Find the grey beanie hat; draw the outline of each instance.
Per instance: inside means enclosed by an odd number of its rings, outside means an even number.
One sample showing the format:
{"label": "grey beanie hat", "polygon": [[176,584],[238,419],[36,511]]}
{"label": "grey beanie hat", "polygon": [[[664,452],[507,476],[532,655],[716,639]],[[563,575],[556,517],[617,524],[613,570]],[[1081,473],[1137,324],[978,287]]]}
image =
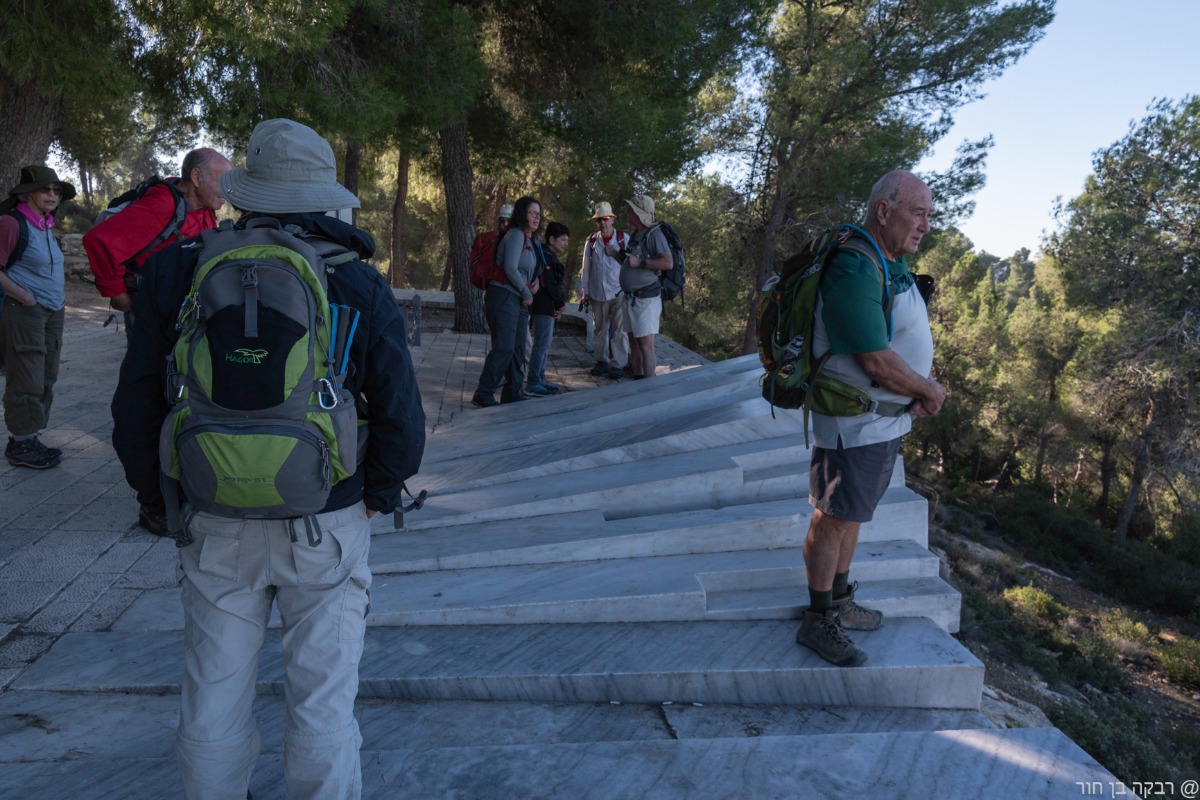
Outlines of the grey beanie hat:
{"label": "grey beanie hat", "polygon": [[360,207],[360,201],[355,195],[338,183],[336,163],[332,149],[328,142],[311,128],[292,120],[279,118],[260,122],[251,134],[247,149],[246,166],[233,169],[220,176],[220,187],[227,200],[239,210],[268,213],[325,212],[340,209]]}

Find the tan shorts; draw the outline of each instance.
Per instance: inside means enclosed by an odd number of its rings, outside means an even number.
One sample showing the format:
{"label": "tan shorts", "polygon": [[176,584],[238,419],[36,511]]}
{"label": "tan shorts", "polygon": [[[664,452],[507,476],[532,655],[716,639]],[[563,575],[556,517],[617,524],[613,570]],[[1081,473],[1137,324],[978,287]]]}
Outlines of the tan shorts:
{"label": "tan shorts", "polygon": [[621,297],[625,305],[626,313],[622,321],[624,331],[631,334],[636,338],[659,334],[659,323],[662,311],[662,301],[661,296],[638,299],[624,293]]}

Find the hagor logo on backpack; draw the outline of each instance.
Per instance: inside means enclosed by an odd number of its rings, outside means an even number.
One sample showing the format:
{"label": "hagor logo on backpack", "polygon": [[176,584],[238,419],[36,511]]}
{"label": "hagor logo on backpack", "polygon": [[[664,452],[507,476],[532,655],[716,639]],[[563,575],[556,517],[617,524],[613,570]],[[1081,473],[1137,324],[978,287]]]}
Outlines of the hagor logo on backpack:
{"label": "hagor logo on backpack", "polygon": [[240,348],[234,351],[237,357],[234,355],[226,354],[225,360],[229,362],[238,363],[253,364],[257,365],[261,364],[263,359],[269,355],[268,351],[262,349],[252,350],[244,348]]}

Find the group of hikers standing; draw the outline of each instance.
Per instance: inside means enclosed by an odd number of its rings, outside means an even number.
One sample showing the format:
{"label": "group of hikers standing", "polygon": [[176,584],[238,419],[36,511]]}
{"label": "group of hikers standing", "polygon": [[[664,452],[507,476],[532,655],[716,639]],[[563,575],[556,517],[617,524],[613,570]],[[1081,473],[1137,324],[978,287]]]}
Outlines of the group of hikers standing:
{"label": "group of hikers standing", "polygon": [[[557,394],[558,388],[546,382],[544,370],[556,320],[560,319],[567,300],[563,283],[566,270],[560,259],[569,244],[570,229],[559,221],[547,224],[544,244],[537,238],[543,219],[541,203],[528,196],[500,209],[497,231],[479,235],[472,250],[472,260],[496,237],[495,260],[500,269],[493,272],[486,284],[485,313],[492,343],[471,402],[479,408]],[[583,251],[580,284],[581,303],[592,309],[596,363],[590,374],[615,379],[623,377],[627,363],[635,380],[654,376],[656,369],[655,340],[662,312],[662,284],[658,275],[671,269],[675,262],[668,239],[656,222],[653,199],[643,194],[625,201],[632,234],[617,230],[611,203],[596,202],[592,218],[598,229],[587,237]],[[527,358],[526,347],[531,339],[533,343]]]}

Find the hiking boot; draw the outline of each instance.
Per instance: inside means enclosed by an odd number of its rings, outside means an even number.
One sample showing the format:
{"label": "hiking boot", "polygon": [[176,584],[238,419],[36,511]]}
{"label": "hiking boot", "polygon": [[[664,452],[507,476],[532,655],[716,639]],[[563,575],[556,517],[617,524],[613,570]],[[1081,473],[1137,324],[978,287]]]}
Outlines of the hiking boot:
{"label": "hiking boot", "polygon": [[536,384],[526,387],[525,394],[530,397],[546,397],[555,393],[543,384]]}
{"label": "hiking boot", "polygon": [[606,371],[605,376],[610,379],[619,379],[624,377],[624,372],[621,368],[615,367],[611,367]]}
{"label": "hiking boot", "polygon": [[5,456],[11,465],[39,469],[51,468],[59,465],[61,461],[61,455],[54,455],[35,437],[28,440],[18,441],[10,436],[5,451]]}
{"label": "hiking boot", "polygon": [[597,362],[595,366],[589,371],[590,375],[599,377],[607,374],[609,370],[609,365],[605,362]]}
{"label": "hiking boot", "polygon": [[490,407],[498,405],[498,403],[492,395],[484,394],[476,392],[473,396],[471,401],[472,405],[482,408]]}
{"label": "hiking boot", "polygon": [[798,643],[811,649],[827,661],[841,667],[862,666],[868,659],[868,655],[849,638],[838,621],[837,612],[832,609],[821,612],[815,612],[805,609],[803,623],[797,633],[796,639]]}
{"label": "hiking boot", "polygon": [[847,594],[833,600],[833,608],[837,613],[839,622],[842,628],[849,630],[864,631],[872,631],[880,628],[883,622],[883,614],[878,611],[865,608],[854,602],[855,591],[858,587],[857,581],[850,586]]}
{"label": "hiking boot", "polygon": [[168,530],[168,525],[165,512],[158,512],[146,505],[139,506],[139,518],[138,523],[140,527],[155,535],[164,537],[169,535]]}

